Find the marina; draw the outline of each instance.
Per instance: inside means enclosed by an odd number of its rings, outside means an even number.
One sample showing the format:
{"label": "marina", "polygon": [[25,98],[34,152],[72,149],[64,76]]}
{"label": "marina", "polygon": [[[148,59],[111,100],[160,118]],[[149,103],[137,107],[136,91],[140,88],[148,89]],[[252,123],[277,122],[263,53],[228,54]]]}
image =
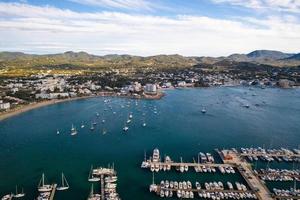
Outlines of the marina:
{"label": "marina", "polygon": [[[296,187],[291,191],[277,189],[273,189],[273,193],[267,188],[263,181],[265,176],[268,177],[274,177],[275,174],[280,177],[285,177],[285,179],[298,181],[299,172],[296,170],[274,170],[270,169],[257,171],[252,169],[251,165],[244,159],[244,155],[243,148],[239,153],[236,149],[226,150],[221,150],[215,149],[222,161],[222,163],[214,163],[214,159],[209,152],[205,154],[201,152],[198,155],[198,162],[189,163],[179,162],[173,162],[169,156],[165,156],[163,163],[161,160],[160,151],[156,148],[155,148],[151,157],[147,160],[145,154],[145,158],[141,165],[141,168],[150,169],[152,173],[156,172],[170,170],[174,167],[177,171],[184,172],[188,171],[189,167],[193,167],[197,173],[200,167],[201,170],[206,169],[213,169],[217,167],[220,173],[224,174],[227,170],[229,174],[238,171],[239,173],[244,179],[247,185],[241,183],[235,182],[236,190],[231,182],[227,182],[227,188],[225,189],[224,185],[221,181],[205,182],[201,188],[201,183],[196,182],[194,187],[190,180],[181,182],[167,180],[161,181],[159,185],[154,182],[154,173],[152,183],[149,187],[149,192],[154,192],[161,197],[173,197],[174,192],[178,198],[194,198],[196,193],[200,198],[217,199],[245,199],[243,198],[252,199],[268,200],[277,199],[299,199],[300,194]],[[273,181],[283,181],[279,177]],[[286,153],[281,153],[280,156],[287,156]],[[292,152],[285,148],[284,152]],[[212,170],[209,172],[217,172]]]}

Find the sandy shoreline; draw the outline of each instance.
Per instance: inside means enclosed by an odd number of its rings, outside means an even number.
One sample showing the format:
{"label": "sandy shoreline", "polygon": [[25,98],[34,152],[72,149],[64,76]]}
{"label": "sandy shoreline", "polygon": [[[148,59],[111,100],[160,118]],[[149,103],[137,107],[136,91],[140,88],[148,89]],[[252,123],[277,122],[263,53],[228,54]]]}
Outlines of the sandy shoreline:
{"label": "sandy shoreline", "polygon": [[42,107],[50,105],[64,102],[76,100],[89,98],[96,97],[98,96],[82,96],[84,97],[79,97],[63,99],[57,99],[44,101],[40,102],[32,103],[27,105],[23,105],[19,107],[0,114],[0,121],[4,120],[11,117],[15,116],[28,111]]}
{"label": "sandy shoreline", "polygon": [[[103,92],[96,95],[87,96],[70,98],[64,99],[58,99],[48,100],[40,102],[33,103],[25,105],[23,105],[14,109],[10,110],[6,112],[0,113],[0,121],[4,120],[11,117],[15,116],[28,111],[42,107],[50,105],[64,102],[77,100],[82,99],[97,97],[102,96],[115,96],[129,98],[136,98],[133,96],[120,96],[116,95],[116,93],[107,92]],[[144,97],[141,98],[152,100],[156,100],[161,99],[164,95],[163,93],[159,93],[159,94],[153,96],[149,95],[145,95]]]}

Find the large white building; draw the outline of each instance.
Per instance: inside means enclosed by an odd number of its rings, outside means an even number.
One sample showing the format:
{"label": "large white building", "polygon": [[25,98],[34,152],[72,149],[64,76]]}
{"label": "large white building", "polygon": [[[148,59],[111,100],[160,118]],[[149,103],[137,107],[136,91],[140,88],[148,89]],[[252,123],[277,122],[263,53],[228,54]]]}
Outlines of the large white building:
{"label": "large white building", "polygon": [[7,103],[3,103],[2,99],[1,101],[0,99],[0,110],[6,110],[10,109],[10,103],[9,102]]}
{"label": "large white building", "polygon": [[157,94],[157,88],[156,84],[146,84],[144,88],[144,92],[147,94]]}

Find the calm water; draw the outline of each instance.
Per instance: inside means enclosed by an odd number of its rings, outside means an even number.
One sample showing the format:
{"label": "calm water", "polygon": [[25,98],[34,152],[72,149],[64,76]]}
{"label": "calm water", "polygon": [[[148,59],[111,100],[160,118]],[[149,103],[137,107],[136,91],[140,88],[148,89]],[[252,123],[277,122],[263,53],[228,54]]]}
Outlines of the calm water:
{"label": "calm water", "polygon": [[[184,161],[192,161],[199,151],[212,153],[214,148],[238,147],[245,146],[287,147],[294,148],[300,144],[300,90],[263,89],[235,88],[210,88],[201,89],[168,90],[164,99],[155,101],[147,100],[133,100],[122,98],[109,98],[111,103],[105,103],[102,97],[62,103],[37,109],[0,122],[0,195],[13,191],[16,184],[24,186],[24,190],[27,194],[25,199],[33,199],[36,194],[36,187],[42,173],[45,172],[48,182],[57,182],[63,170],[72,188],[68,191],[57,193],[56,199],[84,199],[88,196],[90,185],[87,178],[91,165],[98,166],[105,166],[109,163],[114,163],[119,176],[118,189],[122,199],[160,199],[147,191],[152,179],[151,172],[140,169],[140,164],[144,156],[144,151],[151,152],[153,148],[158,147],[162,154],[169,154],[173,160],[178,160],[182,156]],[[188,174],[181,174],[174,172],[156,174],[156,183],[164,178],[180,180],[197,180],[201,182],[216,180],[241,180],[238,175],[233,176],[216,174],[212,175],[194,174],[192,169]],[[124,134],[122,130],[130,112],[134,114],[128,133]],[[72,123],[76,126],[79,132],[77,136],[70,136],[70,130]],[[89,128],[93,119],[98,122],[95,131],[91,132]],[[201,112],[203,105],[208,110],[204,116]],[[87,126],[83,129],[79,129],[82,122]],[[144,119],[147,124],[146,128],[141,126]],[[61,135],[56,135],[56,129],[60,129]],[[102,134],[103,127],[107,130],[106,135]],[[249,109],[242,107],[247,104],[251,105]],[[107,121],[103,124],[100,122],[103,118]],[[96,117],[95,112],[99,112],[100,116]],[[157,114],[153,113],[156,107]]]}

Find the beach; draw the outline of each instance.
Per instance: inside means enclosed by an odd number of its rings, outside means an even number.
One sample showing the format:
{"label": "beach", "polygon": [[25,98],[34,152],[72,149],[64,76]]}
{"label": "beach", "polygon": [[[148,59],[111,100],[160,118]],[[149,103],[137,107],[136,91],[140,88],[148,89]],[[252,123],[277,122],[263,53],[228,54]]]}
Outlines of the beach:
{"label": "beach", "polygon": [[97,96],[84,96],[82,97],[76,97],[72,98],[60,99],[46,100],[44,101],[31,103],[26,105],[22,105],[18,107],[1,113],[0,116],[0,121],[4,120],[11,117],[15,116],[28,111],[42,107],[54,104],[59,103],[81,99],[95,97]]}
{"label": "beach", "polygon": [[[28,104],[24,105],[20,105],[19,107],[0,113],[0,121],[4,120],[11,117],[15,116],[28,111],[42,107],[54,104],[59,103],[81,99],[90,98],[100,96],[110,96],[110,97],[114,96],[132,98],[136,98],[133,96],[121,96],[114,92],[101,92],[96,94],[88,96],[76,97],[63,99],[59,99],[47,100],[39,102],[35,102]],[[145,99],[156,100],[161,99],[164,95],[164,93],[161,93],[161,92],[156,95],[144,95],[141,97],[139,98]]]}

